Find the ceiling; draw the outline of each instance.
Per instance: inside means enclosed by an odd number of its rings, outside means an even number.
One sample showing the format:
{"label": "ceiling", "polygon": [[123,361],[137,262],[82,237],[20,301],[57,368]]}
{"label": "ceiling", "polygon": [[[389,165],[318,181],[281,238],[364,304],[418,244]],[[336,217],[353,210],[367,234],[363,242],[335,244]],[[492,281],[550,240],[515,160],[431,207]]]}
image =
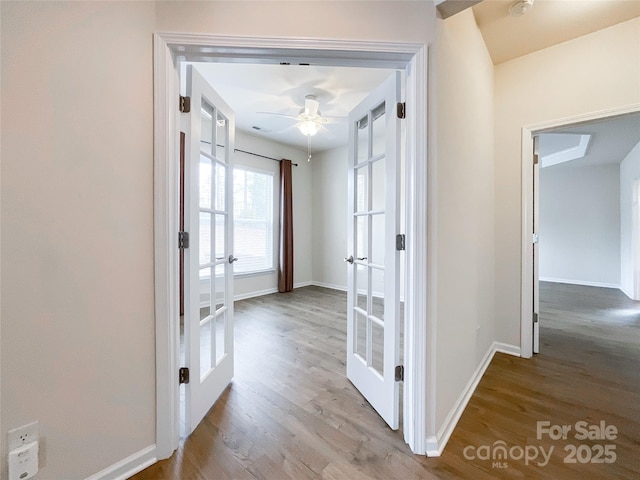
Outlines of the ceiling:
{"label": "ceiling", "polygon": [[566,134],[591,135],[589,144],[583,157],[546,167],[550,169],[615,164],[619,164],[640,140],[640,112],[635,113],[558,129],[541,135],[539,151],[544,166],[544,156],[551,155],[565,149],[572,147],[570,137],[565,136]]}
{"label": "ceiling", "polygon": [[599,30],[636,17],[640,16],[640,1],[634,0],[535,0],[531,9],[527,14],[519,17],[510,17],[509,8],[516,0],[485,0],[472,7],[476,20],[494,64],[498,64]]}
{"label": "ceiling", "polygon": [[196,67],[229,105],[236,115],[236,128],[241,131],[307,150],[307,138],[295,126],[296,120],[277,115],[262,114],[257,112],[272,112],[296,117],[304,105],[305,95],[314,94],[320,103],[320,111],[323,117],[333,117],[316,135],[311,137],[311,151],[316,152],[347,144],[347,114],[391,74],[392,70],[372,68],[330,67],[323,66],[231,64],[219,63],[196,63]]}
{"label": "ceiling", "polygon": [[[322,116],[336,117],[311,139],[311,152],[318,152],[346,144],[348,132],[346,118],[349,112],[370,92],[387,78],[393,71],[384,69],[291,65],[228,63],[196,63],[196,67],[215,88],[236,113],[236,125],[238,130],[306,150],[307,138],[294,127],[296,121],[282,116],[263,114],[257,112],[271,112],[295,117],[300,112],[307,94],[317,95]],[[531,11],[522,17],[509,17],[509,7],[515,0],[486,0],[472,7],[494,65],[612,25],[640,15],[640,1],[632,0],[535,0]]]}

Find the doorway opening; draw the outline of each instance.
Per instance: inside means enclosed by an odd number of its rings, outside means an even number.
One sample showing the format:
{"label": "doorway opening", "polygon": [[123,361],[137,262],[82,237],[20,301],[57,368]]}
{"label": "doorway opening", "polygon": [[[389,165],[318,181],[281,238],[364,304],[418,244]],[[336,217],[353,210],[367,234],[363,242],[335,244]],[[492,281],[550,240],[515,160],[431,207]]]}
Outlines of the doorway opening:
{"label": "doorway opening", "polygon": [[[234,257],[233,300],[240,301],[278,292],[278,247],[280,220],[278,216],[280,189],[279,158],[293,161],[293,222],[295,287],[319,286],[326,289],[321,296],[315,289],[307,289],[308,294],[323,301],[317,307],[325,310],[327,316],[341,317],[347,301],[340,292],[346,292],[349,265],[342,261],[347,251],[348,157],[348,114],[370,93],[399,71],[385,68],[339,67],[300,65],[199,62],[180,62],[180,94],[188,97],[187,68],[193,68],[218,93],[234,113],[235,135],[231,201],[233,208],[234,239],[232,252]],[[405,231],[402,213],[405,209],[403,191],[398,192],[401,200],[393,216],[384,215],[385,191],[396,183],[403,189],[404,183],[384,178],[385,159],[373,161],[369,175],[372,214],[359,217],[356,254],[359,273],[357,289],[359,312],[367,319],[367,289],[371,289],[370,332],[362,323],[357,334],[359,358],[366,358],[366,338],[370,337],[370,365],[382,375],[384,359],[383,331],[392,325],[391,312],[385,314],[384,256],[385,222],[399,215],[399,232]],[[308,303],[304,295],[280,297],[266,297],[264,303],[242,302],[239,316],[234,313],[234,330],[243,333],[246,324],[263,315],[265,322],[281,323],[291,342],[297,342],[300,324],[274,322],[263,306],[280,309],[290,302]],[[234,341],[236,381],[241,383],[253,374],[249,362],[267,365],[270,354],[257,361],[256,351],[265,351],[244,335],[238,335]],[[212,284],[207,263],[200,271],[198,303],[201,323],[207,319],[211,311],[210,289]],[[200,258],[211,259],[210,224],[207,214],[200,213],[200,234],[189,232],[199,246]],[[184,420],[188,413],[186,393],[187,384],[180,386],[181,437],[190,433],[191,422]],[[375,156],[385,143],[380,114],[374,118],[372,146]],[[318,114],[319,129],[313,136],[304,134],[300,116]],[[208,366],[213,330],[201,329],[201,357]],[[212,134],[209,116],[204,115],[201,141],[204,152],[211,150]],[[400,255],[399,296],[392,303],[404,299],[404,257]],[[276,356],[289,346],[290,342],[274,342],[269,353]],[[346,318],[334,331],[346,347]],[[185,340],[184,317],[181,317],[181,361],[185,363]],[[314,348],[313,344],[299,343],[295,347],[302,357]],[[211,168],[200,160],[200,168],[205,184],[211,176]],[[267,374],[258,381],[271,378],[267,388],[283,382]],[[284,310],[287,317],[303,312],[294,307]],[[209,185],[191,186],[207,194]],[[281,362],[282,375],[286,375],[289,362]],[[266,338],[273,338],[273,332],[260,327]],[[317,102],[312,112],[307,112],[310,102]],[[401,173],[404,158],[396,160]],[[189,282],[181,278],[181,286]]]}
{"label": "doorway opening", "polygon": [[543,350],[544,332],[571,333],[598,342],[618,343],[623,347],[630,338],[636,338],[637,330],[633,323],[640,313],[640,305],[628,285],[633,284],[633,182],[640,174],[640,113],[636,109],[622,110],[618,109],[606,115],[600,114],[523,129],[523,217],[522,350],[525,357]]}
{"label": "doorway opening", "polygon": [[422,132],[426,131],[426,50],[424,45],[400,44],[371,44],[364,42],[304,41],[295,40],[242,38],[159,34],[155,36],[156,148],[155,188],[157,363],[158,386],[157,419],[157,449],[159,458],[167,458],[177,446],[179,436],[177,423],[179,403],[177,369],[179,357],[178,300],[177,207],[170,199],[177,198],[177,171],[170,159],[177,158],[179,123],[176,102],[179,92],[179,72],[176,67],[182,61],[232,61],[250,63],[306,63],[314,65],[380,67],[405,70],[407,77],[406,106],[413,116],[406,116],[406,166],[403,180],[407,191],[406,224],[406,257],[408,266],[406,275],[404,369],[405,373],[403,423],[405,440],[415,453],[426,453],[426,439],[435,436],[434,403],[426,400],[426,382],[433,382],[433,349],[427,349],[427,344],[434,340],[426,315],[424,292],[426,288],[426,140]]}

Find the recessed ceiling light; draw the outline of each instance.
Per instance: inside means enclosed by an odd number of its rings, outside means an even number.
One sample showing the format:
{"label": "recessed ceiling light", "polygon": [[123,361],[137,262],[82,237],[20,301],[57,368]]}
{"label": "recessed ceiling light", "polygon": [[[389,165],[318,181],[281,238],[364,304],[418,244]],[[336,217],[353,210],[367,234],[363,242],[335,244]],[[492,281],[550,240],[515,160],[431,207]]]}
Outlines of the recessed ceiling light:
{"label": "recessed ceiling light", "polygon": [[519,0],[511,5],[509,9],[509,14],[513,17],[518,17],[524,15],[530,11],[532,7],[534,0]]}

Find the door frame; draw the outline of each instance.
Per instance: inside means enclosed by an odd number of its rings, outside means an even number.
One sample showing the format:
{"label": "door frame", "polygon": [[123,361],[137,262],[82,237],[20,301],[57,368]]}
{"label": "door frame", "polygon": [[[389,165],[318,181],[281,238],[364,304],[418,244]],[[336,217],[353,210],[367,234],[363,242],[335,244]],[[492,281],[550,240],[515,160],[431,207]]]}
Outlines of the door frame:
{"label": "door frame", "polygon": [[256,63],[273,63],[274,59],[295,63],[311,63],[321,65],[373,67],[404,69],[406,73],[406,137],[405,190],[406,278],[404,332],[403,432],[405,440],[415,454],[437,451],[435,415],[435,322],[427,307],[427,247],[427,66],[428,46],[424,44],[371,42],[316,39],[261,37],[238,37],[182,33],[155,33],[154,38],[154,233],[156,364],[156,454],[159,459],[168,458],[179,445],[179,396],[178,373],[179,364],[178,219],[179,139],[180,121],[178,107],[179,85],[179,61],[237,61]]}
{"label": "door frame", "polygon": [[520,355],[524,358],[531,358],[533,353],[533,295],[534,281],[538,284],[539,278],[534,279],[532,242],[533,236],[534,183],[533,176],[533,136],[559,128],[636,112],[640,111],[640,103],[628,105],[561,118],[533,124],[522,127],[521,138],[521,155],[522,163],[521,168],[522,214],[521,257],[521,348]]}

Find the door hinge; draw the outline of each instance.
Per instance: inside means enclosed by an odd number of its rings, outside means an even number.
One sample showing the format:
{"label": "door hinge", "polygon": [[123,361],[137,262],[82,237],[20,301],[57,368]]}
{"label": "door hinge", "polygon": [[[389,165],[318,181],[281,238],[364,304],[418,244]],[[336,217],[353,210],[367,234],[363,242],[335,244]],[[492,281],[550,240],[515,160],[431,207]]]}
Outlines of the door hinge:
{"label": "door hinge", "polygon": [[397,234],[396,237],[396,250],[400,251],[404,251],[406,246],[405,234]]}
{"label": "door hinge", "polygon": [[533,155],[533,163],[534,165],[538,165],[539,161],[539,156],[537,153]]}
{"label": "door hinge", "polygon": [[183,367],[179,369],[179,384],[188,384],[190,380],[189,368]]}
{"label": "door hinge", "polygon": [[191,109],[190,106],[190,97],[186,96],[180,96],[179,99],[179,108],[180,112],[185,113],[189,113]]}
{"label": "door hinge", "polygon": [[404,381],[404,367],[403,365],[399,365],[395,367],[395,380],[396,382],[400,381]]}
{"label": "door hinge", "polygon": [[405,119],[406,117],[406,102],[400,102],[398,103],[397,104],[397,117],[400,119]]}
{"label": "door hinge", "polygon": [[533,314],[533,324],[538,323],[539,319],[539,317],[538,319],[539,314],[535,312]]}
{"label": "door hinge", "polygon": [[189,233],[185,231],[182,231],[178,232],[178,245],[179,249],[185,249],[189,248]]}

